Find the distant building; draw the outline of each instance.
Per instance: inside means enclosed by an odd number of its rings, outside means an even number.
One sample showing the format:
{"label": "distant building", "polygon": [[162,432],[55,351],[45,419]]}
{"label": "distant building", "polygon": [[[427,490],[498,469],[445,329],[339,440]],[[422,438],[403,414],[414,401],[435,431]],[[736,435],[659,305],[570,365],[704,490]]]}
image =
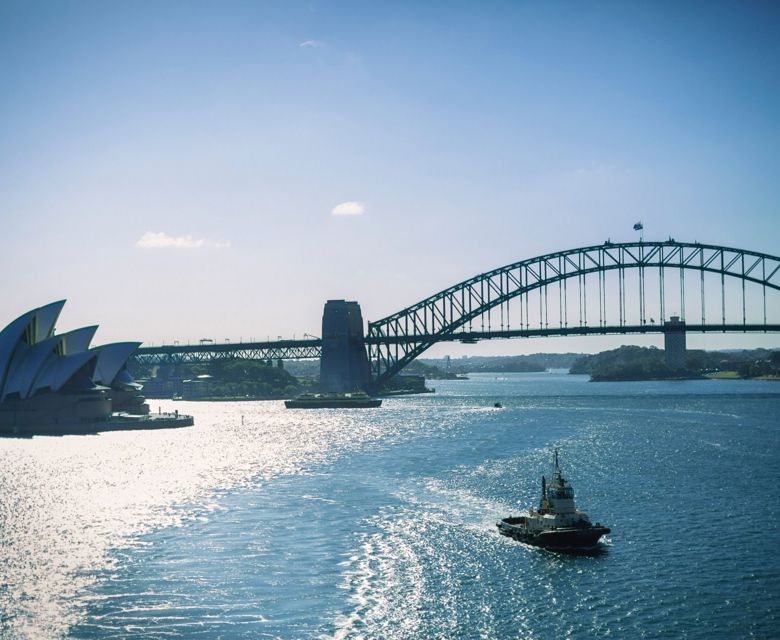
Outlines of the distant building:
{"label": "distant building", "polygon": [[109,419],[113,412],[122,411],[135,415],[147,414],[149,409],[140,393],[141,386],[134,381],[126,369],[127,360],[141,343],[123,342],[88,348],[98,327],[90,326],[55,335],[55,325],[64,304],[62,300],[31,310],[15,319],[0,332],[0,433],[42,425],[98,422]]}

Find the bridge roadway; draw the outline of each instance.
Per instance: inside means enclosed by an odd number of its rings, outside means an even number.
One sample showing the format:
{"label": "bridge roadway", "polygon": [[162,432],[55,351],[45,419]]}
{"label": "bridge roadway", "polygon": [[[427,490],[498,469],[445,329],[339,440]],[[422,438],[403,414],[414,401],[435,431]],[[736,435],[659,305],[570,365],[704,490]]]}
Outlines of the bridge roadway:
{"label": "bridge roadway", "polygon": [[[134,357],[139,364],[149,365],[204,362],[219,359],[243,358],[261,360],[312,359],[321,357],[322,339],[307,339],[303,340],[282,340],[258,342],[186,345],[165,345],[139,348]],[[660,323],[639,325],[607,326],[583,326],[535,328],[511,330],[454,332],[449,334],[433,334],[401,335],[389,337],[378,337],[366,336],[363,341],[367,345],[385,345],[427,342],[455,342],[474,343],[484,340],[524,337],[540,337],[664,333],[664,327]],[[720,324],[685,324],[685,333],[780,333],[780,324]]]}

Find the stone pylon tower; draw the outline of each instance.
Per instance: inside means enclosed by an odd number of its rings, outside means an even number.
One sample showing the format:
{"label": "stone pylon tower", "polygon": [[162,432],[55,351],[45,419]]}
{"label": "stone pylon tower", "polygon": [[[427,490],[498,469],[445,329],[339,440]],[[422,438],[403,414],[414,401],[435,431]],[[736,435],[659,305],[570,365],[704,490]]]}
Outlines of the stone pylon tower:
{"label": "stone pylon tower", "polygon": [[320,371],[320,391],[337,393],[367,389],[370,379],[370,373],[367,353],[364,342],[364,332],[362,314],[359,304],[355,301],[335,300],[327,300],[324,310],[322,324],[322,353]]}
{"label": "stone pylon tower", "polygon": [[679,316],[671,316],[669,320],[664,323],[664,338],[665,358],[667,366],[671,369],[676,370],[681,370],[685,369],[687,365],[686,358],[686,347],[685,322],[680,320]]}

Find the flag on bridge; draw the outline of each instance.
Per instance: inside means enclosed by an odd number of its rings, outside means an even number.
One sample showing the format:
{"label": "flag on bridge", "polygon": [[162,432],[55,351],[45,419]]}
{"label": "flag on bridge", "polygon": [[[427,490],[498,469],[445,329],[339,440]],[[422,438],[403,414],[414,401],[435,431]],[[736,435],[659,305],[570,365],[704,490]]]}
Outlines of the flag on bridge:
{"label": "flag on bridge", "polygon": [[636,231],[639,231],[643,229],[643,224],[640,222],[638,222],[633,225],[633,229]]}

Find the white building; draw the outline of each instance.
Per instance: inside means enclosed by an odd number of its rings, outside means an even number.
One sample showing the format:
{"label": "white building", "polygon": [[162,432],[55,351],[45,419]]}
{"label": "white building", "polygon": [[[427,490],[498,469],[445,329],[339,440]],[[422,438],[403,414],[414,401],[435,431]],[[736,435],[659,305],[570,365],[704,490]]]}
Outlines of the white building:
{"label": "white building", "polygon": [[109,419],[113,411],[124,410],[136,414],[149,412],[139,393],[141,386],[133,382],[126,368],[126,363],[140,343],[124,342],[89,348],[98,326],[86,327],[55,335],[55,324],[66,301],[62,300],[29,311],[8,324],[0,333],[0,432],[40,425],[98,422]]}

